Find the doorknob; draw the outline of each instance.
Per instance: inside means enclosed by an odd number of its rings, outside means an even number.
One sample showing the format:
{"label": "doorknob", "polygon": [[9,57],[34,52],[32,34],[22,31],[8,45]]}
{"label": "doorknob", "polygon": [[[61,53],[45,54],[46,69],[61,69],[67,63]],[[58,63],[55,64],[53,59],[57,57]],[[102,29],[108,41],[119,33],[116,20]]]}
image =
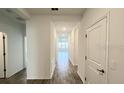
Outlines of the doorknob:
{"label": "doorknob", "polygon": [[102,72],[100,73],[105,73],[104,69],[97,69],[97,71]]}

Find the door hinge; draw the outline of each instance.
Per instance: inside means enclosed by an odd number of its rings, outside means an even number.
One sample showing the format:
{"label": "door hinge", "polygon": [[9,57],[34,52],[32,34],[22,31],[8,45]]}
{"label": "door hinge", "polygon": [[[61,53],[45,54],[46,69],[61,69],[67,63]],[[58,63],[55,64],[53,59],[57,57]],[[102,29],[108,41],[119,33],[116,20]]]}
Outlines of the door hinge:
{"label": "door hinge", "polygon": [[85,76],[85,82],[87,80]]}
{"label": "door hinge", "polygon": [[85,60],[87,60],[87,56],[85,56]]}
{"label": "door hinge", "polygon": [[5,39],[5,36],[3,36],[3,39]]}
{"label": "door hinge", "polygon": [[4,69],[4,72],[6,72],[6,69]]}
{"label": "door hinge", "polygon": [[6,54],[7,53],[3,53],[4,57]]}
{"label": "door hinge", "polygon": [[85,38],[87,38],[87,34],[85,34]]}

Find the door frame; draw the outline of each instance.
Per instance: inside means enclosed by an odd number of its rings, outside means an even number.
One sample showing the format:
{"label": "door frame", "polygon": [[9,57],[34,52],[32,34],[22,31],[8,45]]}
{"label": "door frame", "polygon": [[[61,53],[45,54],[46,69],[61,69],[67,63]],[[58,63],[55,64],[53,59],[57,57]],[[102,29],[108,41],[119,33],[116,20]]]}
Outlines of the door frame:
{"label": "door frame", "polygon": [[3,33],[3,38],[4,36],[3,41],[3,49],[4,47],[3,51],[4,55],[3,54],[4,58],[4,78],[8,78],[7,63],[8,63],[8,49],[7,45],[8,47],[7,42],[7,38],[8,40],[7,35],[6,33]]}
{"label": "door frame", "polygon": [[7,74],[8,76],[7,71],[7,67],[8,57],[7,44],[7,34],[3,32],[0,32],[2,37],[1,41],[2,39],[1,43],[2,41],[2,52],[1,50],[2,54],[1,57],[2,55],[2,68],[3,66],[2,70],[3,76],[1,77],[0,78],[4,78],[3,79],[7,78]]}
{"label": "door frame", "polygon": [[86,29],[85,40],[86,41],[85,44],[86,49],[85,56],[85,79],[84,83],[86,83],[87,85],[88,81],[86,79],[86,75],[87,71],[86,73],[87,59],[87,55],[88,57],[87,52],[87,29],[88,29],[96,24],[105,18],[106,18],[106,70],[105,68],[106,73],[105,82],[106,84],[109,83],[108,80],[109,71],[108,73],[109,69],[108,70],[109,65],[109,39],[110,35],[109,37],[110,33],[110,12],[109,10],[106,14],[101,17],[95,20],[97,21],[93,22],[93,24],[92,24]]}

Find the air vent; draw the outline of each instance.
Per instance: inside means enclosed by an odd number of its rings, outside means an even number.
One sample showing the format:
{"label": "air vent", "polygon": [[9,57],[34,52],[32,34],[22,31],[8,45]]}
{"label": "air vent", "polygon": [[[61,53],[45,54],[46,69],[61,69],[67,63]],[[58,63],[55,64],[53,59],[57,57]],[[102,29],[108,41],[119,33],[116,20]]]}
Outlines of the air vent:
{"label": "air vent", "polygon": [[56,8],[51,8],[52,11],[58,11],[60,9]]}

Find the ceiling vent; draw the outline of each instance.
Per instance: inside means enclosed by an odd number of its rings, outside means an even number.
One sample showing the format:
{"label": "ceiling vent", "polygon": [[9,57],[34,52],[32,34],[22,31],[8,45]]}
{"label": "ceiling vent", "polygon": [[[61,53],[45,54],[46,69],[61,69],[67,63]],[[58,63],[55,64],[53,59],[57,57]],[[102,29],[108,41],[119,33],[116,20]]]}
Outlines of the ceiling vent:
{"label": "ceiling vent", "polygon": [[58,11],[60,9],[56,8],[51,8],[52,11]]}

